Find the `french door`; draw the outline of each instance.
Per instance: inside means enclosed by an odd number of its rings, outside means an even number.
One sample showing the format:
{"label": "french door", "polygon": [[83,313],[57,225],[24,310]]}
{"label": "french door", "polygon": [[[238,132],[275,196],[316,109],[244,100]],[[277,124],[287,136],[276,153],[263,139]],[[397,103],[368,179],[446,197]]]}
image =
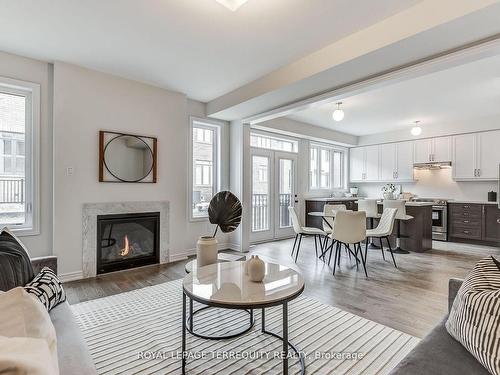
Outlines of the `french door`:
{"label": "french door", "polygon": [[293,236],[293,230],[288,208],[294,205],[296,195],[297,155],[293,153],[252,148],[251,157],[251,167],[252,220],[250,242],[261,242]]}

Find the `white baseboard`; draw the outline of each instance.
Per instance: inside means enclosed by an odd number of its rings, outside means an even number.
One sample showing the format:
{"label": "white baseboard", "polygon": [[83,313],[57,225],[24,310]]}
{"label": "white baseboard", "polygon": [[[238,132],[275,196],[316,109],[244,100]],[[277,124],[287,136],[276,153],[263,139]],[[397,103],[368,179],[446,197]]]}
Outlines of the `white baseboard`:
{"label": "white baseboard", "polygon": [[76,271],[62,274],[58,275],[59,280],[62,282],[67,282],[72,281],[79,280],[83,279],[83,273],[80,269],[80,271]]}

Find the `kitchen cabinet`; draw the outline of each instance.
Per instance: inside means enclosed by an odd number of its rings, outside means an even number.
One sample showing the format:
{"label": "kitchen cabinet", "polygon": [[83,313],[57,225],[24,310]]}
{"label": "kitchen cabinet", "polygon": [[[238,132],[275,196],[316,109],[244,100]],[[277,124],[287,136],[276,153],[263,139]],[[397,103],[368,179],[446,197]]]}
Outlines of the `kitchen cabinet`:
{"label": "kitchen cabinet", "polygon": [[414,163],[445,162],[450,162],[452,159],[452,155],[451,151],[452,147],[452,142],[450,137],[440,137],[436,138],[424,139],[414,141]]}
{"label": "kitchen cabinet", "polygon": [[401,142],[399,143],[393,143],[380,145],[380,181],[409,181],[413,180],[413,146],[412,142]]}
{"label": "kitchen cabinet", "polygon": [[500,131],[485,132],[470,134],[458,135],[453,137],[453,160],[452,164],[453,170],[453,178],[456,180],[494,180],[498,179],[498,166],[500,163]]}
{"label": "kitchen cabinet", "polygon": [[305,200],[305,225],[308,227],[313,227],[323,229],[323,220],[321,217],[313,216],[309,215],[309,212],[323,212],[325,204],[345,205],[347,210],[357,210],[357,206],[356,202],[357,198],[338,200],[332,197],[333,198],[311,198]]}
{"label": "kitchen cabinet", "polygon": [[379,181],[379,145],[371,146],[352,148],[350,150],[350,182]]}
{"label": "kitchen cabinet", "polygon": [[448,223],[448,232],[450,241],[455,241],[487,244],[492,245],[498,245],[500,242],[500,211],[496,204],[451,203],[448,203],[449,216]]}

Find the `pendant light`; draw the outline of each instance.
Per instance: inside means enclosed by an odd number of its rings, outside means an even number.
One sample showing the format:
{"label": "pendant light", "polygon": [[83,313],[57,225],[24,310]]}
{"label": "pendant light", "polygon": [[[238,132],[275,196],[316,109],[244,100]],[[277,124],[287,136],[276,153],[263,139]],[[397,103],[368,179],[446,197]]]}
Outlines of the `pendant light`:
{"label": "pendant light", "polygon": [[411,134],[414,136],[418,136],[422,133],[422,129],[419,124],[421,122],[419,121],[415,121],[414,124],[416,124],[412,127],[411,132]]}
{"label": "pendant light", "polygon": [[336,108],[332,115],[333,119],[338,122],[342,121],[344,118],[344,112],[340,107],[340,105],[343,103],[341,102],[337,102],[336,104],[337,106],[337,110]]}

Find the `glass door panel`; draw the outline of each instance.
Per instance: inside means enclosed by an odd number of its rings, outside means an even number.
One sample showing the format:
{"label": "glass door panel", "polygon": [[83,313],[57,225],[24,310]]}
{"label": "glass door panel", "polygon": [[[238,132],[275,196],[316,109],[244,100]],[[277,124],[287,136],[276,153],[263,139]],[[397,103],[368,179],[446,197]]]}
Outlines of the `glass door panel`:
{"label": "glass door panel", "polygon": [[294,234],[288,208],[295,205],[296,167],[297,155],[279,152],[275,152],[275,188],[276,192],[275,205],[276,209],[275,231],[274,238],[281,238],[295,235]]}
{"label": "glass door panel", "polygon": [[273,238],[274,229],[273,226],[271,205],[272,199],[272,152],[260,150],[257,152],[253,153],[251,161],[252,165],[252,216],[251,241],[263,241]]}

